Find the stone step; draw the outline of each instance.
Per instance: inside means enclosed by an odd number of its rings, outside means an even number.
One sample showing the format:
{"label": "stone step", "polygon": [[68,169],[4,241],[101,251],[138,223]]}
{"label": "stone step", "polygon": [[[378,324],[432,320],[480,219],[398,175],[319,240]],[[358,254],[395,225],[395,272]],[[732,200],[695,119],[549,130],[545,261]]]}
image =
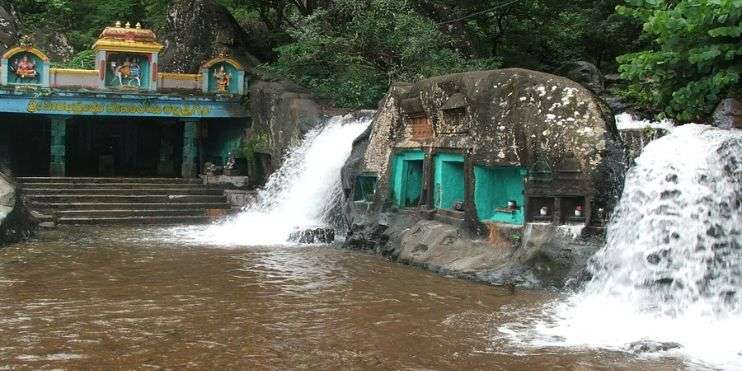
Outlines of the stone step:
{"label": "stone step", "polygon": [[169,202],[161,203],[157,202],[153,203],[111,203],[89,202],[59,202],[45,203],[33,202],[29,204],[31,208],[41,210],[53,210],[57,212],[61,210],[159,210],[172,210],[195,209],[207,210],[208,209],[231,209],[232,207],[229,203],[223,202],[189,202],[175,203]]}
{"label": "stone step", "polygon": [[21,177],[16,180],[22,184],[45,183],[63,183],[67,184],[74,183],[92,183],[105,184],[134,183],[167,184],[202,184],[202,180],[195,178],[142,178],[110,177]]}
{"label": "stone step", "polygon": [[69,188],[47,188],[23,187],[24,196],[67,195],[134,195],[138,194],[155,195],[223,195],[224,191],[217,188],[202,188],[198,187],[178,188],[148,188],[128,189],[102,188],[87,188],[83,189]]}
{"label": "stone step", "polygon": [[125,195],[95,194],[58,194],[56,195],[29,195],[24,197],[28,202],[35,203],[88,203],[92,202],[105,203],[156,203],[207,202],[213,203],[216,202],[227,202],[225,195],[161,195],[143,194],[133,195],[129,194]]}
{"label": "stone step", "polygon": [[205,209],[149,209],[139,210],[135,209],[127,210],[117,210],[114,209],[110,210],[63,210],[56,213],[58,218],[101,218],[124,217],[154,217],[177,216],[206,216],[207,214]]}
{"label": "stone step", "polygon": [[57,223],[61,225],[80,225],[93,224],[97,225],[116,224],[166,224],[194,224],[207,223],[210,219],[206,216],[130,216],[126,217],[61,217],[57,219]]}

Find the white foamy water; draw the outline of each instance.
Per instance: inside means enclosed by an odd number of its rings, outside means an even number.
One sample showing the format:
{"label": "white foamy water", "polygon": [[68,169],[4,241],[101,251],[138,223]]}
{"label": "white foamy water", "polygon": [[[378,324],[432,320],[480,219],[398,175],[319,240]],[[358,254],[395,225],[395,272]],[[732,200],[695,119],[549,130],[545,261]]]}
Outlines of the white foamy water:
{"label": "white foamy water", "polygon": [[626,112],[615,115],[616,125],[619,130],[642,129],[647,128],[662,129],[671,130],[675,125],[674,121],[669,120],[655,121],[647,120],[643,120],[635,118],[632,114]]}
{"label": "white foamy water", "polygon": [[353,141],[369,126],[373,111],[365,111],[360,115],[335,116],[325,124],[309,132],[299,146],[291,150],[281,168],[271,175],[264,188],[259,191],[256,204],[249,206],[236,216],[221,223],[202,228],[192,227],[174,229],[175,237],[185,242],[238,246],[261,246],[286,244],[292,232],[308,228],[332,226],[333,211],[342,197],[341,180],[341,169],[350,154]]}
{"label": "white foamy water", "polygon": [[627,174],[624,190],[615,214],[608,227],[607,243],[595,256],[590,268],[593,278],[581,291],[547,306],[539,312],[524,313],[525,321],[500,326],[499,332],[512,343],[537,347],[546,346],[607,349],[629,351],[631,343],[647,341],[677,343],[680,348],[649,354],[680,356],[695,366],[726,369],[742,369],[742,251],[742,132],[720,130],[702,125],[685,125],[671,129],[670,134],[650,143]]}

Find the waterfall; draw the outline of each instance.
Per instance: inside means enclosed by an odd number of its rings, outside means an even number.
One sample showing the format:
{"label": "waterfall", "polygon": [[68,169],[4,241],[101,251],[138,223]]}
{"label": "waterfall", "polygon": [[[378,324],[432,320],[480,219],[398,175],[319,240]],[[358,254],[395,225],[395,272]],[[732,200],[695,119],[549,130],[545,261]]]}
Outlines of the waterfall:
{"label": "waterfall", "polygon": [[703,125],[689,124],[670,129],[669,134],[648,144],[627,174],[623,195],[608,227],[606,245],[592,258],[589,268],[592,278],[581,291],[548,305],[542,313],[533,314],[528,324],[510,324],[499,327],[501,332],[513,340],[535,346],[566,346],[636,351],[636,344],[663,343],[674,349],[662,353],[682,356],[695,365],[735,369],[742,368],[742,344],[739,340],[742,324],[742,131],[726,131]]}
{"label": "waterfall", "polygon": [[350,154],[353,141],[369,126],[373,111],[362,111],[355,114],[332,117],[324,124],[307,133],[301,144],[289,151],[281,168],[271,175],[264,188],[259,190],[256,203],[248,206],[236,216],[220,223],[209,226],[205,229],[196,227],[178,228],[174,230],[178,239],[198,243],[249,246],[286,244],[291,233],[298,230],[317,227],[336,227],[336,210],[342,197],[341,178],[341,169]]}

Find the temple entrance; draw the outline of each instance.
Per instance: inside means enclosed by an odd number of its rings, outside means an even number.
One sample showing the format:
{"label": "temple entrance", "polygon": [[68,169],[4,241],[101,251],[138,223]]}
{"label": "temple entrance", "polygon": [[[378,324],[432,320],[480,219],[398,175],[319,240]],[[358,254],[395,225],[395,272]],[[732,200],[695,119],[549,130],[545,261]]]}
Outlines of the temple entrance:
{"label": "temple entrance", "polygon": [[407,151],[397,154],[394,159],[393,170],[393,190],[395,202],[401,207],[419,206],[422,202],[424,152],[417,150],[413,151]]}
{"label": "temple entrance", "polygon": [[0,119],[0,165],[11,169],[16,176],[48,176],[49,172],[50,153],[50,127],[49,120],[44,117],[38,116],[15,114],[1,114]]}
{"label": "temple entrance", "polygon": [[457,202],[463,202],[465,197],[464,157],[459,154],[442,153],[435,156],[435,207],[439,209],[452,209]]}
{"label": "temple entrance", "polygon": [[183,126],[161,120],[129,118],[74,117],[68,120],[66,140],[67,144],[67,176],[138,177],[174,176],[179,175],[183,130]]}

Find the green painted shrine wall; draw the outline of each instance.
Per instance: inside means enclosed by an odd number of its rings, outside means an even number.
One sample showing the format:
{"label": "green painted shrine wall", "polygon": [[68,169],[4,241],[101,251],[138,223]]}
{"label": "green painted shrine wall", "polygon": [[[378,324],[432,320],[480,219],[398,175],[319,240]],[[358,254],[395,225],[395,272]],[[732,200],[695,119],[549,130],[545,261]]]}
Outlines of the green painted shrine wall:
{"label": "green painted shrine wall", "polygon": [[235,67],[228,63],[223,62],[213,65],[208,71],[208,92],[218,92],[218,87],[214,73],[220,70],[223,65],[226,71],[231,77],[229,84],[229,93],[235,94],[239,93],[238,84],[238,71]]}
{"label": "green painted shrine wall", "polygon": [[392,198],[395,204],[400,207],[413,206],[419,203],[422,192],[422,184],[423,178],[422,167],[425,155],[423,151],[419,150],[412,150],[396,154],[393,161],[392,170]]}
{"label": "green painted shrine wall", "polygon": [[213,124],[208,124],[208,137],[206,138],[205,155],[205,161],[214,163],[216,165],[223,166],[227,160],[230,152],[234,153],[236,158],[243,158],[242,148],[243,131],[245,127],[245,123],[220,121]]}
{"label": "green painted shrine wall", "polygon": [[[527,172],[525,168],[521,167],[490,167],[474,166],[475,185],[474,196],[476,209],[480,220],[497,222],[522,225],[524,221],[524,178]],[[506,208],[508,200],[515,200],[519,208],[513,213],[495,211],[498,208]]]}
{"label": "green painted shrine wall", "polygon": [[441,209],[451,209],[456,201],[464,201],[465,195],[464,160],[464,156],[460,154],[444,153],[439,153],[434,158],[434,181],[435,207]]}

